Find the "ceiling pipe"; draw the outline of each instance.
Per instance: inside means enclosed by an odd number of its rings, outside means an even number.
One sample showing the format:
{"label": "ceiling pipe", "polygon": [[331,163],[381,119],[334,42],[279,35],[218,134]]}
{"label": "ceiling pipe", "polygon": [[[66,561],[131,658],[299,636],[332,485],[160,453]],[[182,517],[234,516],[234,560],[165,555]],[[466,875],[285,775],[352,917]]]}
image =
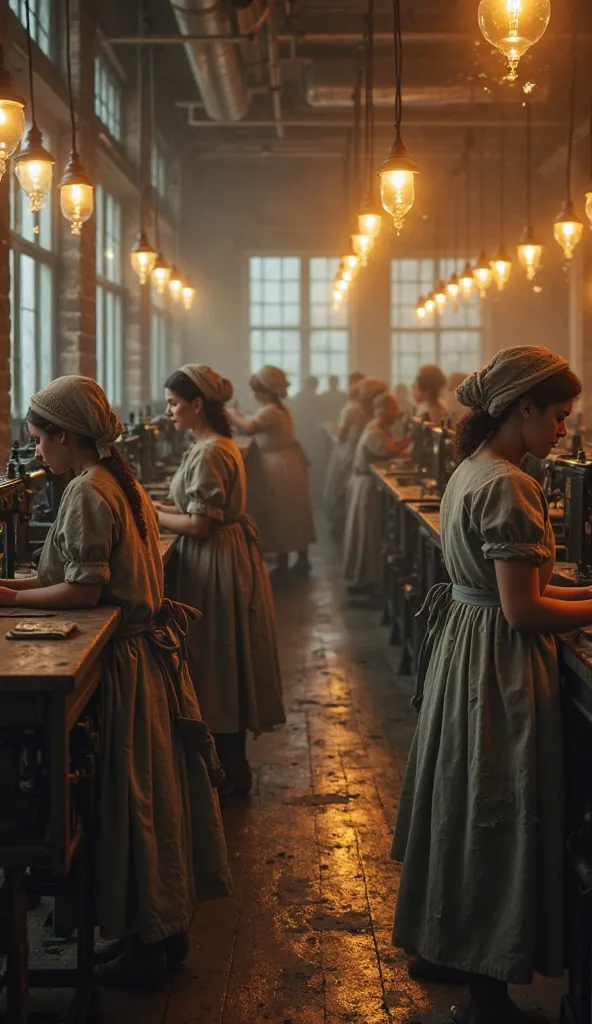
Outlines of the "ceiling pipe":
{"label": "ceiling pipe", "polygon": [[[219,41],[235,44],[242,44],[245,40],[245,35],[219,31],[205,34],[188,31],[180,35],[153,35],[112,37],[106,40],[110,45],[117,46],[168,45],[185,45],[190,42],[198,42],[210,45]],[[278,44],[295,44],[329,46],[335,45],[344,46],[359,46],[363,40],[363,33],[301,33],[277,34]],[[406,32],[402,34],[403,43],[433,45],[466,43],[475,39],[475,35],[469,33],[435,32]],[[392,33],[376,33],[374,38],[376,43],[392,45]],[[578,41],[588,43],[592,41],[592,33],[578,34]],[[561,33],[557,38],[564,41],[572,37]]]}
{"label": "ceiling pipe", "polygon": [[[489,128],[499,127],[502,123],[509,129],[515,128],[524,130],[523,120],[517,121],[484,120],[483,118],[455,119],[440,117],[436,119],[406,119],[406,125],[419,129],[482,127]],[[194,118],[190,107],[188,107],[188,125],[197,129],[240,128],[276,129],[277,123],[274,119],[217,122]],[[297,119],[284,118],[281,123],[284,128],[321,129],[351,129],[351,122],[347,119],[331,119],[310,117]],[[564,127],[564,120],[547,120],[534,123],[532,129],[544,129]],[[392,121],[377,122],[375,128],[392,131]]]}
{"label": "ceiling pipe", "polygon": [[[180,40],[183,44],[207,114],[214,121],[239,121],[248,114],[250,100],[241,53],[227,37],[232,36],[232,24],[219,0],[171,0],[171,6],[181,33]],[[267,11],[257,15],[257,22],[249,24],[250,38],[261,28],[268,16]],[[242,22],[261,0],[257,1],[241,11]],[[195,33],[197,28],[202,39],[188,38]],[[240,41],[245,42],[245,35],[241,33]]]}

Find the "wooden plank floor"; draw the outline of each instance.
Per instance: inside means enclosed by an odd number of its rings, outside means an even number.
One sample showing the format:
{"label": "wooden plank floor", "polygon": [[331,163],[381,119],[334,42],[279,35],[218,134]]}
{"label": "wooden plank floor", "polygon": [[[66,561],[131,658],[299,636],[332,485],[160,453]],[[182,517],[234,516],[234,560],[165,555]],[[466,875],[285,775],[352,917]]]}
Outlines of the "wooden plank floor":
{"label": "wooden plank floor", "polygon": [[[276,595],[288,720],[286,727],[251,744],[250,757],[257,776],[253,798],[224,812],[235,886],[232,898],[199,907],[192,923],[190,959],[165,992],[156,997],[103,992],[101,1018],[107,1024],[304,1024],[434,1024],[448,1020],[447,1009],[458,993],[452,989],[414,985],[407,977],[404,956],[389,944],[399,868],[389,860],[389,848],[406,754],[415,726],[410,707],[411,681],[397,678],[395,652],[389,651],[378,611],[353,607],[344,600],[336,557],[328,543],[315,551],[313,579],[294,583]],[[519,1000],[523,1006],[543,1008],[549,1021],[556,1021],[560,986],[541,982]]]}

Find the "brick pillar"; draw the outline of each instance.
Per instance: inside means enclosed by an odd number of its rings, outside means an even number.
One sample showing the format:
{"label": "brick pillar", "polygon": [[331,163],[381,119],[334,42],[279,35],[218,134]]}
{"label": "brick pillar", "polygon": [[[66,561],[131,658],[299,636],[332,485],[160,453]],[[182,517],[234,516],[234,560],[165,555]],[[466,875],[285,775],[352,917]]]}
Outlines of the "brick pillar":
{"label": "brick pillar", "polygon": [[[11,439],[10,378],[10,330],[11,326],[9,254],[10,250],[9,223],[9,191],[10,169],[7,170],[0,183],[0,470],[4,468],[9,452]],[[6,33],[6,21],[8,13],[8,0],[0,0],[0,42],[4,49],[4,59],[7,60]]]}
{"label": "brick pillar", "polygon": [[[72,236],[69,222],[60,215],[58,221],[59,243],[61,251],[61,270],[58,293],[60,297],[58,323],[57,369],[60,374],[77,373],[92,377],[96,375],[96,266],[94,217],[84,225],[80,236]],[[72,69],[75,107],[77,115],[77,146],[81,160],[91,179],[95,181],[95,153],[96,143],[94,113],[94,45],[96,29],[93,5],[86,0],[71,0]],[[68,135],[63,141],[60,163],[55,175],[59,179],[70,149],[70,140]]]}
{"label": "brick pillar", "polygon": [[[589,405],[592,398],[592,349],[590,342],[592,335],[592,235],[585,227],[584,236],[579,251],[574,258],[574,266],[571,270],[572,278],[570,285],[570,315],[569,322],[570,344],[570,360],[575,371],[582,379],[584,401]],[[588,422],[592,421],[592,414],[588,411],[587,418]]]}

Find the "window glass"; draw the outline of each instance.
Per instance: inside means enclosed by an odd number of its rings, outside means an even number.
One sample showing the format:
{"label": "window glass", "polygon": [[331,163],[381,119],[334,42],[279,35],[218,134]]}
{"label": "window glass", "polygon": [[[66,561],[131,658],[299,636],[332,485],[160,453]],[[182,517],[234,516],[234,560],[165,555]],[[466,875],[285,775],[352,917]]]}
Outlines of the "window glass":
{"label": "window glass", "polygon": [[103,56],[99,55],[95,59],[95,114],[113,137],[118,140],[121,138],[121,122],[122,88],[114,72]]}
{"label": "window glass", "polygon": [[[31,36],[45,54],[51,56],[51,0],[29,0],[29,5],[31,29]],[[27,0],[9,0],[9,7],[17,16],[24,27],[26,27],[27,17]]]}
{"label": "window glass", "polygon": [[291,382],[291,394],[295,394],[300,388],[302,337],[300,328],[302,320],[301,301],[301,259],[289,257],[253,257],[250,261],[249,271],[250,293],[250,357],[251,373],[266,363],[278,364],[288,375]]}
{"label": "window glass", "polygon": [[95,219],[97,270],[97,339],[96,344],[97,366],[97,378],[113,405],[120,406],[123,398],[123,292],[122,269],[122,211],[120,202],[102,187],[96,189]]}

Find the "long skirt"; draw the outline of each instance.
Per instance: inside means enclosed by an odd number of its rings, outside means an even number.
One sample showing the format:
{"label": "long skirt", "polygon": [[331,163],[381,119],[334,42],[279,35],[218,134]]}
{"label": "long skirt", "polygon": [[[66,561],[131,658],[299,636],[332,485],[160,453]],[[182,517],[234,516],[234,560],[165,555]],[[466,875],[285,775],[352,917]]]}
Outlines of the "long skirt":
{"label": "long skirt", "polygon": [[343,546],[343,569],[345,581],[351,587],[369,587],[378,586],[383,578],[382,538],[383,534],[383,502],[375,484],[369,475],[354,474],[349,481],[347,503],[347,512]]}
{"label": "long skirt", "polygon": [[277,449],[269,450],[254,447],[249,463],[248,482],[248,510],[257,523],[265,553],[282,554],[305,551],[316,539],[314,521],[310,497],[308,467],[304,453],[299,443],[295,442]]}

